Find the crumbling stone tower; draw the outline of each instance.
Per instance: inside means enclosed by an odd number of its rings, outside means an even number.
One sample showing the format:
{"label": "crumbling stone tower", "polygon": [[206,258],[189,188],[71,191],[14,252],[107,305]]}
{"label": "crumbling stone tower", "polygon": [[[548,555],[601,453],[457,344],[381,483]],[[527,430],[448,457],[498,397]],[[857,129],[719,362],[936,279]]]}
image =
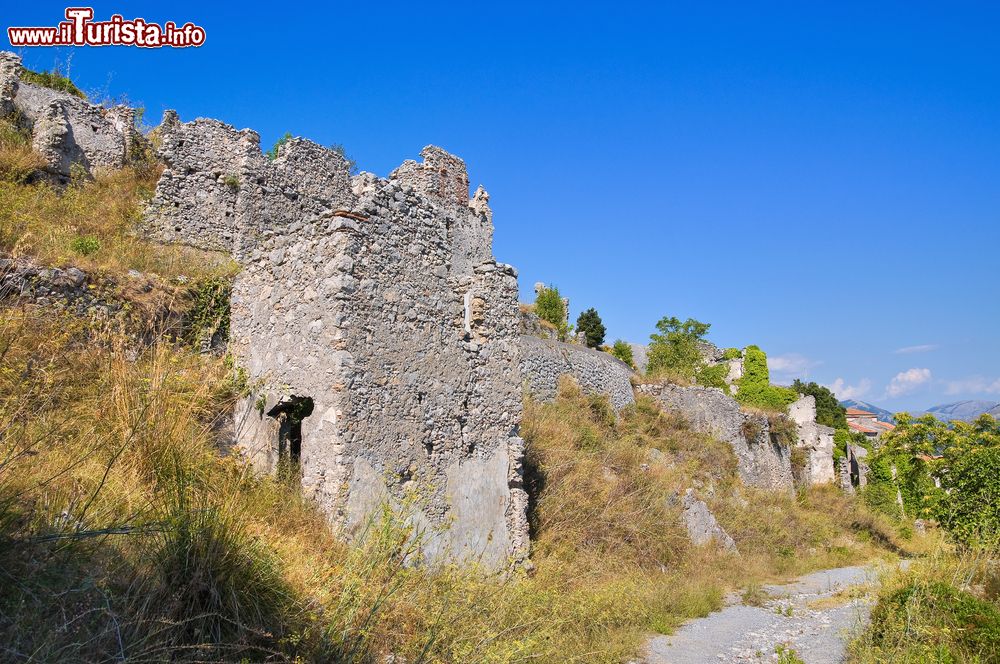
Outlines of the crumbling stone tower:
{"label": "crumbling stone tower", "polygon": [[146,220],[150,233],[162,239],[230,252],[242,267],[232,290],[231,350],[258,387],[235,409],[236,442],[260,469],[294,477],[335,522],[350,530],[361,529],[382,502],[411,505],[410,520],[424,535],[426,555],[432,559],[475,558],[494,568],[524,556],[527,549],[526,496],[521,483],[522,440],[518,437],[521,409],[516,271],[492,258],[492,214],[481,186],[470,200],[465,163],[433,145],[422,150],[423,162],[406,161],[385,180],[365,172],[351,179],[343,155],[300,138],[287,142],[272,161],[261,153],[258,135],[207,119],[184,123],[168,111],[162,126],[161,156],[167,164]]}

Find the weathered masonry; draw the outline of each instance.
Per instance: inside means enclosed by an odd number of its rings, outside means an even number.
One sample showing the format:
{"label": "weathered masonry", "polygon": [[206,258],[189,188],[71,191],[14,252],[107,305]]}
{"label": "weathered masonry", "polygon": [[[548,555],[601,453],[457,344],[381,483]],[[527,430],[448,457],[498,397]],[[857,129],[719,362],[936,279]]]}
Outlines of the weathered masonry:
{"label": "weathered masonry", "polygon": [[135,146],[145,140],[134,128],[134,110],[124,105],[106,108],[70,94],[22,80],[21,58],[11,52],[0,52],[0,117],[13,119],[15,123],[31,131],[33,148],[43,156],[47,163],[46,171],[53,178],[64,181],[71,176],[71,168],[75,165],[88,174],[99,168],[120,168],[127,162]]}
{"label": "weathered masonry", "polygon": [[522,440],[518,437],[521,409],[516,271],[492,258],[492,215],[482,187],[470,198],[465,162],[433,146],[423,149],[423,162],[407,161],[384,180],[366,172],[352,178],[343,155],[302,139],[290,140],[272,161],[261,153],[257,134],[208,119],[184,123],[168,111],[161,127],[161,158],[167,163],[145,223],[156,238],[230,252],[243,268],[233,284],[231,349],[259,387],[240,403],[235,414],[236,442],[259,468],[300,479],[303,489],[339,524],[352,531],[362,529],[381,503],[407,504],[429,559],[473,558],[495,568],[527,554],[526,496],[521,483]]}

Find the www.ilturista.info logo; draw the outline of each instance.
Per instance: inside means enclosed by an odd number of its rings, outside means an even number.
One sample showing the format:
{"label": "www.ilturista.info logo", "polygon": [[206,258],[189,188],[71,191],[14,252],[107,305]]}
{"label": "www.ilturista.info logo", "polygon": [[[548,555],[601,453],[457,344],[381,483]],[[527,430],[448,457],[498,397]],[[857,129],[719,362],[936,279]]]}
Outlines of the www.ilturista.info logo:
{"label": "www.ilturista.info logo", "polygon": [[65,10],[66,21],[62,21],[55,27],[11,27],[7,29],[9,41],[13,47],[32,46],[135,46],[147,48],[200,46],[205,42],[206,34],[204,29],[190,22],[179,27],[171,20],[161,26],[141,18],[125,20],[122,15],[115,14],[107,21],[93,21],[94,11],[89,7],[70,7]]}

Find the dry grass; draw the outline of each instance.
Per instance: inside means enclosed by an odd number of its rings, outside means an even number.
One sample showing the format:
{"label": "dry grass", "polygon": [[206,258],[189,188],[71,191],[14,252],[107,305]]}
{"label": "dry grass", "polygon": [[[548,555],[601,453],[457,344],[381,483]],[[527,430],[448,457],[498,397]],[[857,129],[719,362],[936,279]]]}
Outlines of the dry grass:
{"label": "dry grass", "polygon": [[[470,568],[417,569],[406,563],[415,553],[412,535],[390,513],[374,521],[364,541],[350,548],[333,537],[323,516],[285,485],[253,474],[239,459],[217,456],[212,421],[228,408],[234,388],[223,362],[161,344],[139,353],[114,333],[89,331],[79,320],[33,317],[30,311],[4,310],[0,322],[0,552],[0,638],[11,660],[133,660],[374,661],[391,652],[413,662],[621,661],[633,655],[648,631],[669,631],[688,618],[716,609],[732,584],[827,564],[831,559],[803,548],[822,532],[849,540],[853,531],[822,523],[817,509],[809,536],[766,533],[770,527],[804,530],[795,509],[810,510],[788,497],[786,521],[765,521],[752,533],[730,526],[745,557],[738,559],[688,545],[668,497],[694,480],[726,504],[739,489],[728,447],[688,431],[645,399],[615,422],[605,400],[586,397],[568,385],[554,405],[528,404],[524,424],[533,466],[534,573],[498,579]],[[766,557],[765,547],[784,536],[802,562],[792,565]],[[856,557],[872,552],[862,547],[849,549]]]}
{"label": "dry grass", "polygon": [[45,264],[58,266],[75,265],[85,269],[121,274],[133,270],[155,273],[168,278],[182,274],[195,279],[232,273],[235,267],[228,259],[219,255],[178,246],[164,246],[149,242],[135,232],[146,203],[154,191],[161,167],[151,162],[137,164],[117,171],[100,173],[93,179],[78,180],[65,187],[52,186],[33,174],[45,163],[31,148],[27,135],[6,121],[0,121],[0,251],[13,256],[30,256]]}
{"label": "dry grass", "polygon": [[915,561],[906,569],[895,569],[883,575],[869,626],[851,645],[852,661],[861,664],[884,662],[975,662],[984,664],[1000,662],[1000,561],[996,547],[957,550],[939,541],[934,551],[927,556]]}

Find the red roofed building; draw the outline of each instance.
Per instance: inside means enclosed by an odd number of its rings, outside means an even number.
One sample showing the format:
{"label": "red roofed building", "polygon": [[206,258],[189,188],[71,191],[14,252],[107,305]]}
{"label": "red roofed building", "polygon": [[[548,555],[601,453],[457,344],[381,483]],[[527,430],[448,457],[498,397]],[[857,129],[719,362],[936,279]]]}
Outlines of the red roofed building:
{"label": "red roofed building", "polygon": [[846,408],[846,415],[848,426],[850,430],[860,432],[870,439],[876,440],[884,433],[892,430],[896,427],[889,423],[879,421],[874,413],[854,408]]}

